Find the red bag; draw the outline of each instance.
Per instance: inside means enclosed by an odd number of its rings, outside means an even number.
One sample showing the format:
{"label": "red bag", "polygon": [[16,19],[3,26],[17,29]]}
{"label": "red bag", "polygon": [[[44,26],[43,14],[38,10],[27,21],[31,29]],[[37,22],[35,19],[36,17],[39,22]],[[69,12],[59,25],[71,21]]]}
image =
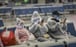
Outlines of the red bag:
{"label": "red bag", "polygon": [[4,46],[15,45],[16,43],[15,36],[13,32],[14,31],[4,31],[3,33],[2,31],[1,38],[3,42]]}

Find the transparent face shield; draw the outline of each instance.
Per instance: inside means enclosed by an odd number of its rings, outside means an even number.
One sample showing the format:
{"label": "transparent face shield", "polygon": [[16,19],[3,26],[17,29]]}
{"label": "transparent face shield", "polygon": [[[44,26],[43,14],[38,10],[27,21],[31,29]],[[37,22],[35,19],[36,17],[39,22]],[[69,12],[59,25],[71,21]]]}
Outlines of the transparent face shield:
{"label": "transparent face shield", "polygon": [[41,21],[41,18],[38,12],[39,11],[34,11],[32,16],[31,19],[32,24],[33,23],[37,23]]}

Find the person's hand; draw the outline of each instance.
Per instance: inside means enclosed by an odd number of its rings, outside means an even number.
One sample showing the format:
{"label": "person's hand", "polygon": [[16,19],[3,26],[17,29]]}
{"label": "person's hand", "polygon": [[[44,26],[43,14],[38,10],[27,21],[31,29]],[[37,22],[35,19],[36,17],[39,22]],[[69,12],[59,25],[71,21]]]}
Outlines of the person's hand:
{"label": "person's hand", "polygon": [[67,19],[65,18],[63,19],[61,19],[60,24],[65,24]]}
{"label": "person's hand", "polygon": [[45,33],[44,38],[49,38],[50,37],[47,33],[46,35]]}

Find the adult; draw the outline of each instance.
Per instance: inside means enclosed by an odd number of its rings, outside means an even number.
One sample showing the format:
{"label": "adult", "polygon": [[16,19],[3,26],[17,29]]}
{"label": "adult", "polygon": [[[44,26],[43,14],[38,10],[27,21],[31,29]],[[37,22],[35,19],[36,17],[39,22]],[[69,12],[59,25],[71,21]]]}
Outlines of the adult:
{"label": "adult", "polygon": [[33,24],[33,25],[29,27],[29,31],[32,33],[33,33],[37,40],[43,42],[41,41],[45,41],[48,40],[49,36],[47,33],[48,31],[48,29],[45,23],[44,22],[43,18],[42,20],[37,23],[39,24]]}
{"label": "adult", "polygon": [[18,18],[17,19],[17,23],[15,32],[15,36],[17,43],[18,44],[22,44],[26,43],[30,40],[34,40],[35,39],[32,33],[27,30],[24,26],[24,21]]}

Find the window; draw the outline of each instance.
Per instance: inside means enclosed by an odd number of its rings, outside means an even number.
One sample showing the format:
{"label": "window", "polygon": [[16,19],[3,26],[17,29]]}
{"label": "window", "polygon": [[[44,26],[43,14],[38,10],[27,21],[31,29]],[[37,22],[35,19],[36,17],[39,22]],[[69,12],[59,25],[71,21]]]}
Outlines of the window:
{"label": "window", "polygon": [[63,1],[61,0],[59,0],[59,3],[63,3]]}
{"label": "window", "polygon": [[68,2],[73,2],[75,0],[68,0]]}
{"label": "window", "polygon": [[31,4],[31,0],[23,0],[22,3],[25,4]]}
{"label": "window", "polygon": [[76,0],[73,1],[76,2]]}
{"label": "window", "polygon": [[55,3],[55,0],[46,0],[46,3]]}
{"label": "window", "polygon": [[38,3],[38,0],[32,0],[33,2],[31,3],[35,4]]}
{"label": "window", "polygon": [[24,4],[34,4],[38,3],[38,0],[24,0],[23,3]]}

